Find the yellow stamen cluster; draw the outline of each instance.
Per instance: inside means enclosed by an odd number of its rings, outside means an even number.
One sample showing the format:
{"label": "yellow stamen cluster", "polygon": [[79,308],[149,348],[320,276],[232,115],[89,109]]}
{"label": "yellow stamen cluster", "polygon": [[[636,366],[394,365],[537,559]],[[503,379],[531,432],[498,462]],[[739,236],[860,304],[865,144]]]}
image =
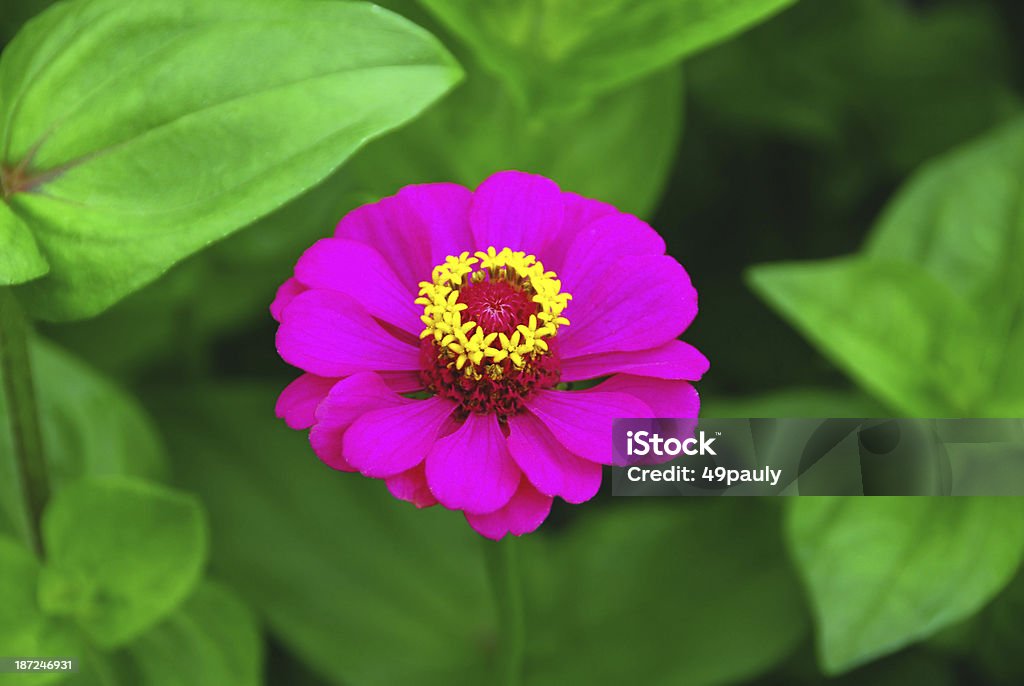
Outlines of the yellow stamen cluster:
{"label": "yellow stamen cluster", "polygon": [[[470,376],[479,376],[481,366],[488,365],[488,374],[500,374],[500,368],[495,366],[507,359],[519,370],[527,364],[532,356],[543,354],[549,350],[548,339],[554,336],[560,327],[570,324],[562,313],[571,298],[571,294],[561,292],[561,283],[554,272],[547,271],[535,256],[505,248],[498,252],[493,246],[470,257],[469,251],[448,258],[433,269],[431,282],[421,282],[417,304],[423,305],[424,313],[421,317],[425,327],[419,338],[433,337],[437,347],[448,356],[455,367]],[[474,321],[462,321],[462,313],[468,306],[458,300],[462,288],[486,279],[506,281],[532,295],[532,301],[538,304],[537,314],[530,316],[527,323],[518,325],[511,333],[485,331]]]}

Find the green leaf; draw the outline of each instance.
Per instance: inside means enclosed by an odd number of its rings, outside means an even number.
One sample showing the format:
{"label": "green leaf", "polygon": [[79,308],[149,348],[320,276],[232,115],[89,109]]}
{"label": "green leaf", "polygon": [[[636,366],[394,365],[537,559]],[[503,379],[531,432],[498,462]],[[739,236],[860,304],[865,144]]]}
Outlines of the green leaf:
{"label": "green leaf", "polygon": [[983,406],[976,409],[993,416],[1018,416],[1024,413],[1024,272],[1019,259],[1024,250],[1024,119],[1019,119],[928,165],[897,196],[880,219],[865,249],[868,254],[918,264],[985,314],[973,355],[982,362]]}
{"label": "green leaf", "polygon": [[[353,190],[354,182],[347,174],[352,164],[246,229],[174,266],[168,273],[92,319],[46,327],[47,335],[68,346],[106,374],[134,380],[160,362],[194,375],[208,370],[211,344],[220,336],[247,326],[254,327],[269,321],[268,308],[280,283],[291,275],[297,258],[315,241],[330,234],[341,217],[356,205],[374,200]],[[120,341],[116,349],[110,345],[111,339]]]}
{"label": "green leaf", "polygon": [[670,507],[646,504],[588,513],[563,537],[545,540],[538,536],[524,540],[524,564],[535,571],[528,616],[529,635],[528,682],[533,686],[564,684],[684,684],[696,686],[739,682],[763,672],[785,659],[805,637],[809,623],[800,585],[784,553],[776,504],[738,498],[685,501]]}
{"label": "green leaf", "polygon": [[[1024,250],[1024,147],[1024,117],[930,163],[910,180],[889,205],[872,231],[864,252],[874,256],[918,263],[935,277],[947,280],[951,289],[968,299],[975,300],[991,297],[1013,276],[1021,283],[1019,256]],[[1010,309],[1020,305],[1015,299],[992,298],[990,310]]]}
{"label": "green leaf", "polygon": [[25,27],[0,59],[0,112],[5,143],[2,162],[27,169],[10,202],[32,230],[51,266],[49,278],[23,288],[33,312],[46,319],[71,319],[95,314],[165,271],[174,262],[262,216],[325,177],[364,142],[411,119],[459,79],[459,68],[434,38],[402,18],[365,3],[282,0],[183,0],[124,3],[119,0],[83,0],[55,6]]}
{"label": "green leaf", "polygon": [[842,672],[913,643],[978,611],[1011,580],[1024,555],[1024,501],[1016,498],[857,498],[823,497],[791,499],[787,530],[791,551],[809,590],[817,622],[818,649],[824,669],[831,674]]}
{"label": "green leaf", "polygon": [[420,0],[423,5],[472,49],[478,59],[492,74],[505,79],[522,102],[574,104],[583,102],[676,62],[763,20],[795,1],[791,0],[649,0],[639,5],[625,0],[594,0],[590,2],[499,0],[483,3],[468,0]]}
{"label": "green leaf", "polygon": [[59,489],[83,476],[126,475],[153,478],[164,476],[166,466],[163,446],[151,419],[132,396],[89,368],[61,349],[42,338],[36,338],[33,347],[33,372],[35,376],[46,450],[53,487]]}
{"label": "green leaf", "polygon": [[854,257],[817,262],[772,264],[756,267],[749,274],[752,287],[822,351],[869,391],[898,411],[924,417],[940,417],[968,411],[980,391],[977,381],[976,359],[966,354],[973,339],[968,336],[982,325],[977,315],[945,285],[919,266],[888,260]]}
{"label": "green leaf", "polygon": [[262,641],[257,623],[248,608],[227,589],[210,582],[203,582],[183,606],[132,644],[127,651],[138,674],[137,682],[152,686],[176,686],[183,683],[192,686],[256,686],[262,683]]}
{"label": "green leaf", "polygon": [[6,203],[0,200],[0,287],[20,284],[43,275],[49,270],[49,265],[41,254],[30,231],[23,221],[16,215]]}
{"label": "green leaf", "polygon": [[391,497],[382,483],[331,470],[318,461],[302,433],[289,430],[272,417],[277,389],[254,384],[225,387],[203,386],[157,400],[180,480],[200,493],[209,511],[213,538],[213,567],[267,622],[272,632],[309,666],[336,682],[353,685],[410,683],[423,684],[487,683],[488,646],[493,646],[495,615],[485,578],[479,538],[459,514],[438,508],[421,510]]}
{"label": "green leaf", "polygon": [[[160,478],[165,472],[164,451],[151,420],[132,397],[58,347],[37,336],[32,342],[32,368],[45,450],[52,489],[56,492],[85,475],[131,475],[148,478]],[[23,512],[10,459],[10,430],[7,421],[0,421],[0,530],[19,536],[24,530]],[[5,399],[0,387],[0,417],[6,417]]]}
{"label": "green leaf", "polygon": [[623,211],[649,216],[660,196],[675,152],[682,125],[682,81],[679,69],[671,67],[599,98],[588,106],[554,112],[539,113],[522,108],[502,84],[483,74],[474,73],[453,95],[409,127],[373,143],[354,158],[346,170],[376,195],[387,195],[408,183],[452,180],[473,188],[489,174],[506,169],[520,169],[542,174],[556,180],[562,188],[611,203]]}
{"label": "green leaf", "polygon": [[1017,416],[1024,412],[1024,273],[1019,264],[1024,245],[1024,118],[1018,120],[930,164],[911,180],[880,218],[861,256],[831,261],[759,266],[750,273],[752,285],[762,297],[866,389],[898,411],[918,416]]}
{"label": "green leaf", "polygon": [[199,579],[206,559],[206,529],[202,510],[194,497],[143,481],[112,477],[80,481],[56,495],[44,514],[42,528],[47,560],[40,582],[39,593],[41,606],[49,615],[73,617],[96,644],[107,649],[126,644],[167,615],[188,596]]}
{"label": "green leaf", "polygon": [[[82,646],[74,632],[60,622],[46,617],[40,610],[34,593],[39,577],[39,563],[32,552],[13,539],[0,535],[0,645],[5,657],[32,657],[55,656],[78,657]],[[19,686],[26,682],[23,674],[0,673],[0,686]],[[58,673],[33,675],[33,683],[51,683],[61,680],[65,675]]]}

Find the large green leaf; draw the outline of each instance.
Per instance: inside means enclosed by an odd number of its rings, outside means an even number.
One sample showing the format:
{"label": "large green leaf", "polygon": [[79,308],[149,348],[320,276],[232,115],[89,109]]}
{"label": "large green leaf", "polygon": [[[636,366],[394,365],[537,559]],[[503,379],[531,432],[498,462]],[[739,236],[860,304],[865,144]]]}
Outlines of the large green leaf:
{"label": "large green leaf", "polygon": [[160,411],[180,478],[203,496],[211,517],[214,569],[266,618],[272,631],[305,662],[335,682],[355,685],[486,683],[486,663],[495,633],[493,608],[485,581],[479,538],[459,514],[436,508],[421,511],[390,496],[382,483],[330,470],[316,459],[302,433],[289,430],[272,417],[276,389],[253,385],[202,387],[162,400]]}
{"label": "large green leaf", "polygon": [[1024,119],[1020,119],[930,164],[909,182],[880,218],[861,256],[832,261],[760,266],[751,271],[752,284],[758,293],[857,381],[896,410],[918,416],[1015,416],[1024,412],[1024,269],[1019,268],[1024,242]]}
{"label": "large green leaf", "polygon": [[42,532],[47,557],[39,585],[40,604],[49,615],[72,617],[97,645],[106,648],[120,647],[144,632],[178,606],[198,583],[206,558],[206,530],[202,510],[195,498],[148,482],[118,477],[84,479],[56,495],[43,515]]}
{"label": "large green leaf", "polygon": [[203,582],[180,608],[161,623],[142,636],[128,648],[127,653],[137,675],[134,682],[154,686],[176,686],[183,683],[192,686],[256,686],[262,682],[262,643],[258,627],[252,613],[229,590],[211,582]]}
{"label": "large green leaf", "polygon": [[647,0],[638,3],[627,0],[541,0],[533,3],[522,0],[494,0],[484,3],[467,0],[420,0],[434,15],[470,47],[487,70],[506,80],[521,101],[559,107],[573,106],[655,71],[761,21],[795,0]]}
{"label": "large green leaf", "polygon": [[1012,578],[1024,555],[1024,500],[1013,498],[859,498],[823,497],[794,499],[789,503],[788,536],[791,550],[808,587],[817,620],[818,649],[824,669],[831,673],[841,672],[908,645],[973,614],[995,596]]}
{"label": "large green leaf", "polygon": [[434,38],[401,18],[365,3],[289,0],[189,0],[125,2],[118,0],[79,0],[56,6],[28,24],[6,50],[0,63],[0,96],[5,166],[25,168],[9,201],[30,228],[51,266],[49,277],[22,289],[34,313],[46,318],[63,319],[93,315],[158,275],[173,263],[277,207],[326,176],[364,142],[410,119],[447,90],[459,77],[459,68]]}
{"label": "large green leaf", "polygon": [[529,684],[685,684],[695,686],[733,683],[757,675],[785,659],[805,637],[809,624],[800,585],[783,552],[777,504],[739,498],[678,502],[669,507],[626,502],[608,511],[587,513],[575,530],[549,540],[529,539],[524,564],[540,569],[531,596],[530,632],[527,680]]}
{"label": "large green leaf", "polygon": [[[58,491],[84,475],[130,475],[149,478],[163,477],[165,469],[163,448],[150,419],[132,397],[55,345],[37,337],[32,342],[32,370],[52,490]],[[8,423],[0,420],[0,531],[19,535],[24,532],[23,512],[10,458],[10,431]],[[6,418],[5,398],[0,387],[0,417]]]}
{"label": "large green leaf", "polygon": [[682,123],[682,79],[678,68],[669,68],[606,95],[587,106],[541,114],[521,107],[501,83],[481,73],[475,73],[450,97],[407,128],[372,144],[354,158],[347,170],[369,190],[378,195],[390,194],[403,185],[416,182],[453,181],[474,187],[488,175],[503,169],[520,169],[543,174],[557,181],[562,188],[611,203],[624,211],[648,216],[659,198],[675,152]]}
{"label": "large green leaf", "polygon": [[757,267],[750,273],[753,288],[827,355],[868,390],[901,413],[925,417],[958,416],[975,405],[978,392],[976,358],[966,355],[981,320],[949,287],[918,266],[895,261],[855,257],[820,262],[776,264]]}

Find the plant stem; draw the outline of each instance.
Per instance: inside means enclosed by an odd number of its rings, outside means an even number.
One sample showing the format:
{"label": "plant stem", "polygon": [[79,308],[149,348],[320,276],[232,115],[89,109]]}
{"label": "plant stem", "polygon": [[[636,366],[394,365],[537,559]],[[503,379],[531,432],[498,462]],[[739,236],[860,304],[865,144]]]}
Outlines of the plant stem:
{"label": "plant stem", "polygon": [[33,384],[29,346],[30,325],[10,288],[0,287],[0,376],[2,380],[13,447],[16,478],[26,513],[29,543],[38,555],[43,553],[39,529],[40,518],[49,495],[49,484]]}
{"label": "plant stem", "polygon": [[498,664],[499,683],[505,686],[519,686],[522,682],[522,671],[525,649],[525,625],[522,580],[516,538],[509,536],[499,542],[485,541],[485,557],[498,613],[499,631]]}

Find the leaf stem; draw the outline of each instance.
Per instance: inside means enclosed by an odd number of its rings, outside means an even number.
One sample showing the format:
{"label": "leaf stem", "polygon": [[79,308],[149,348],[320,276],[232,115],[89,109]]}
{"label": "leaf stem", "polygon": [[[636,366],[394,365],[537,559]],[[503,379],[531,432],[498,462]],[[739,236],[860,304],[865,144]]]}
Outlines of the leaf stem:
{"label": "leaf stem", "polygon": [[10,288],[0,287],[0,374],[12,439],[16,479],[26,514],[29,543],[38,555],[43,553],[38,524],[49,496],[49,483],[33,383],[29,350],[30,325]]}
{"label": "leaf stem", "polygon": [[522,672],[525,650],[525,624],[522,579],[516,537],[509,536],[500,541],[484,541],[486,562],[498,613],[499,630],[498,665],[499,683],[505,686],[519,686],[522,682]]}

